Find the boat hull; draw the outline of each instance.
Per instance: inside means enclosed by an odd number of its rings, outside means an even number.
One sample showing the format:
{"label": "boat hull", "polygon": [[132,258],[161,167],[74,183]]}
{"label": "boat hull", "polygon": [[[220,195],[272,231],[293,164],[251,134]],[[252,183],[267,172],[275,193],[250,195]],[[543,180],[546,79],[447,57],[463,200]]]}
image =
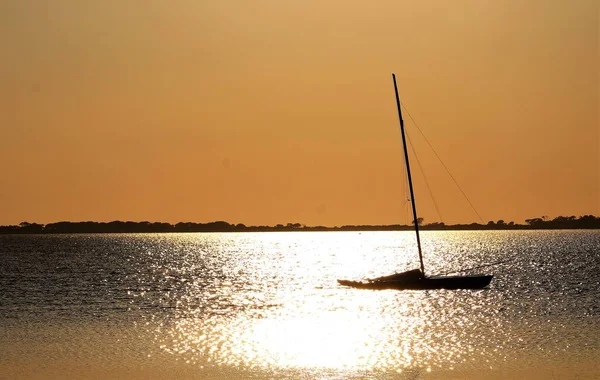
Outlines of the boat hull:
{"label": "boat hull", "polygon": [[494,275],[469,275],[467,276],[437,276],[417,278],[397,281],[392,280],[386,281],[367,281],[363,282],[344,280],[337,280],[340,285],[364,289],[371,289],[375,290],[384,289],[411,290],[451,289],[482,289],[489,285]]}

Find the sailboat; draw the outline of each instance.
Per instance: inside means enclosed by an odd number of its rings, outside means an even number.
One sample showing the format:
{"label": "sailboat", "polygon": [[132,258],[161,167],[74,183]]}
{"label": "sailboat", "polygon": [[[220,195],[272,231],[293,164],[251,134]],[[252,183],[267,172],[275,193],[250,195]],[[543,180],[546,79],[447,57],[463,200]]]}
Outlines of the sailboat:
{"label": "sailboat", "polygon": [[408,153],[404,125],[395,74],[392,73],[397,107],[402,138],[407,175],[418,250],[420,265],[420,269],[414,269],[408,271],[362,281],[338,280],[338,284],[357,288],[374,289],[422,290],[429,289],[481,289],[489,285],[494,275],[457,275],[453,276],[439,275],[427,276],[425,273],[419,231],[419,227],[413,187]]}

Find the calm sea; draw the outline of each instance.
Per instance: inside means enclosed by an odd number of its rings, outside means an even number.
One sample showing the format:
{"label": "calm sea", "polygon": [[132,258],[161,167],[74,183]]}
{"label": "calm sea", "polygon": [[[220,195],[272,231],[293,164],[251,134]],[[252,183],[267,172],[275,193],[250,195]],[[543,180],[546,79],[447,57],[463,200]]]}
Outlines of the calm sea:
{"label": "calm sea", "polygon": [[475,271],[496,276],[488,289],[473,291],[372,291],[340,287],[335,280],[378,276],[418,267],[414,235],[408,232],[305,232],[198,234],[0,235],[0,379],[39,378],[394,378],[406,379],[461,378],[594,378],[600,377],[600,231],[476,231],[472,232],[424,232],[422,236],[426,270],[432,274],[473,267],[509,259],[506,263]]}

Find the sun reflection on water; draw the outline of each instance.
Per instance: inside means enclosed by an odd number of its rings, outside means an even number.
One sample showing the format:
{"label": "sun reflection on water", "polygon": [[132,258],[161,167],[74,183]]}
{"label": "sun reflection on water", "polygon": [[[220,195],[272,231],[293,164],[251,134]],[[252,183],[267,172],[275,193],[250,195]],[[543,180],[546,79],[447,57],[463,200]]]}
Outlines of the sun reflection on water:
{"label": "sun reflection on water", "polygon": [[[401,371],[408,368],[428,368],[437,364],[447,366],[473,356],[476,341],[481,352],[492,349],[496,343],[488,341],[482,346],[480,340],[494,328],[493,313],[477,317],[482,305],[489,301],[484,292],[451,291],[373,291],[345,288],[337,285],[336,278],[378,275],[408,268],[414,263],[410,234],[381,234],[381,240],[361,238],[360,234],[305,234],[282,234],[253,234],[232,238],[230,243],[211,248],[209,239],[197,242],[204,249],[183,255],[181,266],[205,266],[204,275],[188,277],[188,284],[179,291],[167,295],[175,305],[173,313],[155,329],[155,338],[163,351],[191,363],[259,368],[316,368],[346,370],[388,370]],[[197,235],[188,235],[185,239],[203,239]]]}
{"label": "sun reflection on water", "polygon": [[[0,267],[2,336],[0,340],[0,372],[11,378],[64,378],[66,373],[98,378],[373,378],[462,378],[477,379],[497,375],[509,378],[599,378],[598,353],[600,278],[598,255],[600,236],[597,231],[479,231],[454,233],[425,231],[422,236],[426,269],[431,274],[513,258],[510,262],[492,268],[495,278],[488,290],[476,291],[370,291],[339,287],[337,278],[355,279],[382,275],[417,267],[414,234],[401,232],[329,233],[167,234],[53,236],[5,236],[0,247],[4,261]],[[96,375],[90,374],[90,368],[101,369]]]}

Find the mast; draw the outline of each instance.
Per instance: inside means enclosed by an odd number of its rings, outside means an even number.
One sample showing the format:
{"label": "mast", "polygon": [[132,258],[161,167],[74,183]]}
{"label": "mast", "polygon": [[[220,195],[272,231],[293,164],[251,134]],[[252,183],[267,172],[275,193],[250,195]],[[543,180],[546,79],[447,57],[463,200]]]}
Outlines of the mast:
{"label": "mast", "polygon": [[410,168],[408,153],[403,120],[401,110],[401,105],[399,97],[398,92],[395,75],[396,74],[392,73],[393,80],[400,127],[401,132],[404,151],[404,155],[406,164],[408,180],[410,192],[410,196],[412,207],[415,229],[417,241],[421,272],[425,275],[424,268],[420,239],[416,208]]}

